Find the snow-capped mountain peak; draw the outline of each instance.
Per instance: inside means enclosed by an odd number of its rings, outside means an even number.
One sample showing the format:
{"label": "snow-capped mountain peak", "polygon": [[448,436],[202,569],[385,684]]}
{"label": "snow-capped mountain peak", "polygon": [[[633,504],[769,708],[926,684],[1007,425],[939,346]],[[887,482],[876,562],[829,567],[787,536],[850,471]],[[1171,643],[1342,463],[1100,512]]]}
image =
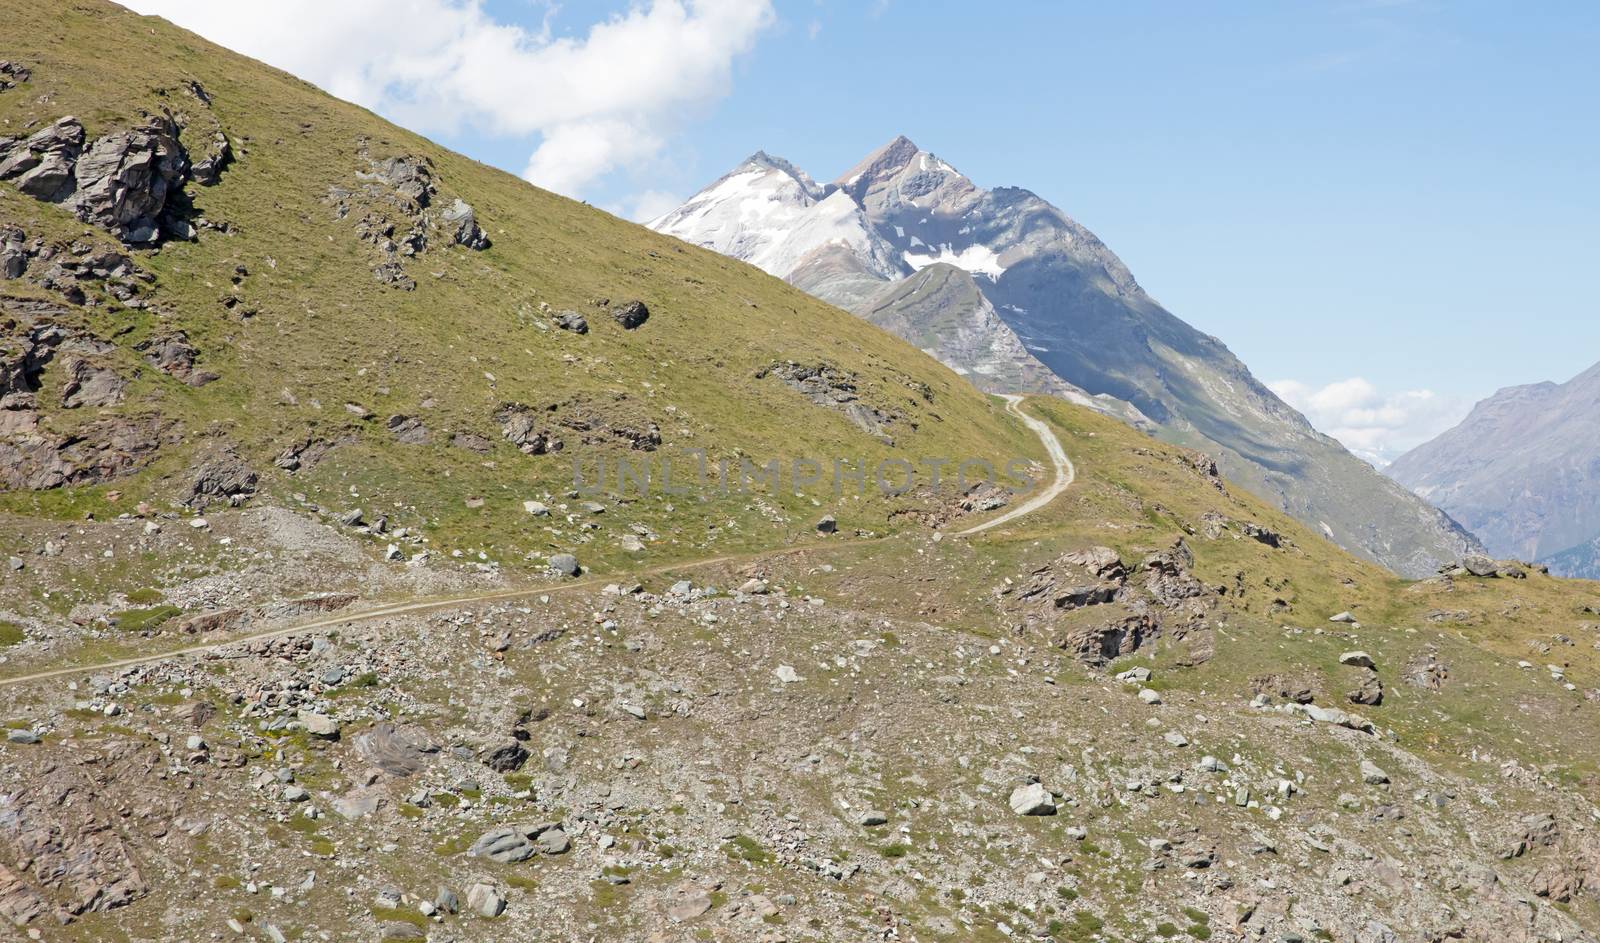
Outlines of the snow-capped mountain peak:
{"label": "snow-capped mountain peak", "polygon": [[822,246],[837,244],[859,258],[869,271],[881,277],[894,277],[902,272],[893,250],[874,235],[857,203],[835,188],[821,186],[787,160],[759,151],[677,209],[649,223],[649,227],[748,262],[782,278],[792,272],[807,255]]}

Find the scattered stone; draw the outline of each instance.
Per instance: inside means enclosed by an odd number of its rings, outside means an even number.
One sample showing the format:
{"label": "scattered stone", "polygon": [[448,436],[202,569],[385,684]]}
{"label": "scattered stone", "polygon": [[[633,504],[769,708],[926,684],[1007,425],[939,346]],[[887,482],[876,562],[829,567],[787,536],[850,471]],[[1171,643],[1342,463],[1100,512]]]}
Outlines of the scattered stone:
{"label": "scattered stone", "polygon": [[12,729],[7,732],[7,742],[20,745],[31,745],[41,743],[41,738],[37,733],[29,729]]}
{"label": "scattered stone", "polygon": [[521,769],[531,754],[518,740],[512,740],[507,743],[488,752],[483,759],[484,764],[497,772],[504,773],[516,772]]}
{"label": "scattered stone", "polygon": [[559,329],[582,335],[587,334],[589,329],[586,319],[576,311],[568,310],[563,310],[556,313],[552,318]]}
{"label": "scattered stone", "polygon": [[832,534],[837,532],[837,522],[834,516],[830,514],[822,517],[816,524],[816,532],[823,534]]}
{"label": "scattered stone", "polygon": [[526,860],[537,854],[559,855],[571,850],[571,841],[559,823],[548,822],[532,825],[503,826],[484,833],[466,852],[471,857],[483,857],[501,863],[513,863]]}
{"label": "scattered stone", "polygon": [[548,565],[551,570],[560,575],[568,577],[575,577],[580,574],[581,569],[577,559],[573,554],[564,553],[551,556],[548,560]]}
{"label": "scattered stone", "polygon": [[496,918],[505,912],[506,902],[493,885],[481,881],[471,884],[467,891],[466,902],[468,910],[483,918]]}
{"label": "scattered stone", "polygon": [[320,713],[306,710],[300,710],[297,715],[298,721],[310,736],[320,739],[329,740],[339,740],[341,727],[339,721]]}
{"label": "scattered stone", "polygon": [[786,684],[799,682],[803,680],[797,673],[792,666],[785,664],[780,664],[772,671],[781,682]]}
{"label": "scattered stone", "polygon": [[[440,749],[420,728],[381,721],[353,737],[354,748],[365,760],[384,772],[397,777],[408,777],[424,769]],[[343,670],[335,668],[328,671],[339,671]]]}
{"label": "scattered stone", "polygon": [[1363,781],[1370,785],[1377,785],[1388,784],[1390,780],[1388,774],[1369,760],[1363,759],[1360,765],[1360,771]]}
{"label": "scattered stone", "polygon": [[382,805],[384,800],[381,794],[370,790],[358,790],[334,800],[332,804],[334,811],[347,820],[354,821],[375,813]]}
{"label": "scattered stone", "polygon": [[568,835],[558,825],[539,832],[536,837],[536,843],[540,853],[548,855],[563,855],[571,849],[571,841]]}
{"label": "scattered stone", "polygon": [[879,827],[888,824],[888,818],[886,814],[877,810],[868,810],[861,813],[857,816],[857,824],[863,827]]}
{"label": "scattered stone", "polygon": [[1056,814],[1056,805],[1050,792],[1040,783],[1034,782],[1016,788],[1010,795],[1009,804],[1015,814],[1025,816],[1048,816]]}
{"label": "scattered stone", "polygon": [[1138,693],[1139,700],[1148,705],[1158,705],[1163,703],[1162,699],[1159,693],[1152,689],[1148,688],[1141,688]]}
{"label": "scattered stone", "polygon": [[1367,706],[1375,706],[1382,703],[1384,692],[1383,686],[1376,671],[1369,669],[1362,669],[1360,682],[1358,686],[1346,693],[1347,698],[1350,702]]}
{"label": "scattered stone", "polygon": [[385,426],[398,443],[410,445],[426,445],[430,440],[430,433],[427,427],[419,420],[414,417],[398,414],[389,416]]}
{"label": "scattered stone", "polygon": [[1350,611],[1343,611],[1329,618],[1330,622],[1345,624],[1355,624],[1357,620]]}
{"label": "scattered stone", "polygon": [[643,325],[649,316],[649,310],[643,302],[635,300],[628,302],[612,311],[612,316],[624,329],[633,330]]}
{"label": "scattered stone", "polygon": [[1367,733],[1376,732],[1373,723],[1358,715],[1351,714],[1338,708],[1324,707],[1313,704],[1290,704],[1283,707],[1302,714],[1317,722],[1331,724]]}
{"label": "scattered stone", "polygon": [[[509,826],[494,829],[481,836],[468,850],[467,855],[474,857],[483,857],[501,863],[513,863],[527,860],[537,854],[537,847],[521,827]],[[478,909],[471,902],[471,898],[469,893],[469,906]]]}
{"label": "scattered stone", "polygon": [[685,880],[673,885],[668,891],[667,915],[676,922],[684,922],[700,917],[709,911],[713,905],[711,893],[715,888],[708,888],[693,882]]}
{"label": "scattered stone", "polygon": [[1342,653],[1338,658],[1341,665],[1351,666],[1360,668],[1375,669],[1376,665],[1374,660],[1366,651],[1350,651]]}

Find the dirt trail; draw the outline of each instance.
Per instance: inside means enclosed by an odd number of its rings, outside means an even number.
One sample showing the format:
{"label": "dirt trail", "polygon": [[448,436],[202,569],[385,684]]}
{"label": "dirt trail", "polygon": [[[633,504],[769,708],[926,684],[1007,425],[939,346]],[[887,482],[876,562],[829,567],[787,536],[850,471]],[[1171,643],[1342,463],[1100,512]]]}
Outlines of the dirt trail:
{"label": "dirt trail", "polygon": [[[0,679],[0,688],[73,675],[86,675],[183,656],[205,654],[230,646],[396,616],[546,594],[567,593],[623,579],[784,556],[829,546],[827,542],[813,542],[778,550],[739,555],[726,555],[661,565],[625,574],[614,574],[561,583],[467,595],[398,602],[357,611],[339,613],[296,624],[220,640],[91,664],[62,667]],[[1020,410],[1021,395],[1006,394],[1007,410],[1021,419],[1042,441],[1056,469],[1056,480],[1040,493],[998,517],[952,535],[959,537],[971,536],[1016,519],[1041,508],[1067,489],[1075,478],[1075,469],[1053,431],[1044,423]]]}

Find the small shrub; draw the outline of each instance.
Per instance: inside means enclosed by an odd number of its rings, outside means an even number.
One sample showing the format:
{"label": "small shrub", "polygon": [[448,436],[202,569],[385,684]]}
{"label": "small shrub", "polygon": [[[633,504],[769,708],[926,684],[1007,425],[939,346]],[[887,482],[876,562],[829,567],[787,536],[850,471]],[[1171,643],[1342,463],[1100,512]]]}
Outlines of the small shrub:
{"label": "small shrub", "polygon": [[178,607],[170,605],[160,605],[152,608],[130,609],[114,614],[111,618],[119,629],[130,632],[140,632],[154,629],[183,612]]}
{"label": "small shrub", "polygon": [[742,860],[752,863],[765,863],[771,860],[771,854],[756,840],[746,835],[738,835],[729,841],[727,848],[728,855],[737,860]]}

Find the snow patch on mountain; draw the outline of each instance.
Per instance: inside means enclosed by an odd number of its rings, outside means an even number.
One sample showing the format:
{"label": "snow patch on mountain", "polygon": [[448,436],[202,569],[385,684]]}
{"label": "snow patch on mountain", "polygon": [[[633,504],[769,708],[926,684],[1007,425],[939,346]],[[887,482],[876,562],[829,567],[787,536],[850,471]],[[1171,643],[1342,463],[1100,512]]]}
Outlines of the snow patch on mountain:
{"label": "snow patch on mountain", "polygon": [[[948,263],[976,275],[984,275],[995,281],[1005,272],[1005,266],[1000,263],[998,254],[988,247],[980,244],[973,244],[956,252],[948,242],[940,245],[937,255],[918,253],[908,250],[903,253],[904,262],[914,271],[919,271],[929,265],[937,263]],[[921,240],[914,240],[919,245]]]}

